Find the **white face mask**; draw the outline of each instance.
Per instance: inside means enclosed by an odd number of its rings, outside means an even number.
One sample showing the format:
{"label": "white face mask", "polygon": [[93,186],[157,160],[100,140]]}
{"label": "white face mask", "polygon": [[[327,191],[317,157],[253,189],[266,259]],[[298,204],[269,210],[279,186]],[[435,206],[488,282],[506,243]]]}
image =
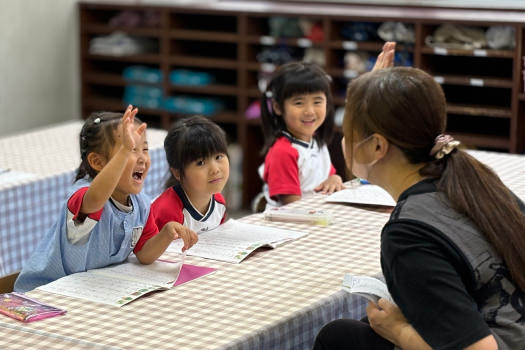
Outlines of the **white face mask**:
{"label": "white face mask", "polygon": [[372,134],[360,141],[353,146],[352,165],[352,171],[355,176],[365,180],[369,180],[369,175],[372,167],[377,163],[378,159],[374,159],[371,163],[360,163],[356,162],[356,156],[355,158],[356,151],[359,147],[367,142],[373,138],[374,134]]}

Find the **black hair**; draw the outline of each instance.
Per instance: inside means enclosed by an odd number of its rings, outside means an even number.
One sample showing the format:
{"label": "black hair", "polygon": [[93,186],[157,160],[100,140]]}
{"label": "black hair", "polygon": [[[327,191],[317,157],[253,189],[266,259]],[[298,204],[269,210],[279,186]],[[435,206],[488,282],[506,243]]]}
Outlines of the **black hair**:
{"label": "black hair", "polygon": [[[81,130],[79,139],[80,143],[80,148],[81,162],[76,173],[75,181],[84,178],[87,174],[92,179],[99,173],[89,165],[88,159],[88,155],[93,152],[101,154],[108,157],[111,149],[116,143],[115,133],[119,126],[123,115],[122,113],[108,112],[93,112],[86,120]],[[136,116],[134,119],[136,124],[142,123]]]}
{"label": "black hair", "polygon": [[[178,170],[182,179],[184,176],[184,170],[188,164],[198,159],[207,158],[218,153],[224,153],[228,157],[226,135],[222,128],[207,118],[199,115],[195,115],[178,120],[170,129],[164,141],[164,147],[168,164],[171,169]],[[177,179],[173,175],[170,170],[170,176],[165,185],[166,189],[178,183]]]}
{"label": "black hair", "polygon": [[319,92],[323,92],[326,97],[326,117],[323,123],[315,133],[314,138],[320,146],[329,143],[333,135],[334,123],[334,114],[333,99],[330,86],[331,80],[330,76],[325,73],[321,67],[314,63],[296,62],[290,62],[281,66],[273,75],[267,87],[266,91],[261,98],[261,111],[262,127],[265,141],[262,152],[263,156],[283,132],[287,130],[283,115],[279,115],[274,112],[272,106],[272,101],[278,105],[280,110],[284,112],[284,104],[285,100],[299,94],[307,94]]}

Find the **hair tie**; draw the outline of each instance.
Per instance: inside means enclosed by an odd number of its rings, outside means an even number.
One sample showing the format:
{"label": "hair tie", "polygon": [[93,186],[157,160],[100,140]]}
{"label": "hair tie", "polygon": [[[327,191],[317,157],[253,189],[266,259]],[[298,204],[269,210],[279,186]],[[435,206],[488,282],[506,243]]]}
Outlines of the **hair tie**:
{"label": "hair tie", "polygon": [[460,145],[460,141],[454,140],[454,138],[447,134],[439,134],[435,139],[434,145],[429,154],[438,160],[443,158],[444,156],[449,154]]}
{"label": "hair tie", "polygon": [[266,98],[267,98],[271,99],[273,96],[273,95],[272,91],[266,91],[265,94]]}

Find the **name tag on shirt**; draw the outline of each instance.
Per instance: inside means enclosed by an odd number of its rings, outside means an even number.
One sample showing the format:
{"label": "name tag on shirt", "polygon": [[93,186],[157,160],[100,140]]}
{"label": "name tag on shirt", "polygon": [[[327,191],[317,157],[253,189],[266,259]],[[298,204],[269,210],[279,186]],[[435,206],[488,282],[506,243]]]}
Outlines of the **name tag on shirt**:
{"label": "name tag on shirt", "polygon": [[142,234],[143,228],[142,226],[137,226],[139,227],[134,227],[132,230],[131,244],[131,248],[134,248],[135,246]]}

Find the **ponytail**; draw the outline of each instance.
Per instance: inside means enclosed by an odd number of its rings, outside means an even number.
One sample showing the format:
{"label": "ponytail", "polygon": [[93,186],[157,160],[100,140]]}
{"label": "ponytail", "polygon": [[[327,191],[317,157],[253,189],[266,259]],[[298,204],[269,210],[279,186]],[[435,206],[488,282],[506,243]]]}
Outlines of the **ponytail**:
{"label": "ponytail", "polygon": [[164,187],[166,189],[174,186],[178,184],[179,182],[174,176],[171,172],[170,170],[169,173],[169,177],[166,181]]}
{"label": "ponytail", "polygon": [[472,220],[495,250],[503,259],[510,273],[512,279],[521,290],[525,291],[525,227],[525,215],[521,210],[518,203],[519,199],[513,195],[496,174],[490,168],[462,150],[455,150],[440,160],[429,163],[420,171],[421,175],[438,176],[437,172],[442,172],[437,184],[438,191],[443,192],[448,198],[452,208]]}
{"label": "ponytail", "polygon": [[82,161],[77,170],[76,176],[74,182],[75,182],[85,177],[89,174],[91,178],[94,178],[96,174],[97,173],[92,174],[91,172],[92,168],[88,165],[87,158],[86,159],[82,159]]}
{"label": "ponytail", "polygon": [[[87,176],[88,175],[92,180],[96,176],[98,172],[90,166],[88,159],[88,155],[93,152],[108,156],[110,148],[114,146],[116,142],[115,133],[117,130],[123,114],[111,112],[93,112],[86,120],[81,130],[79,137],[79,145],[81,161],[75,178],[75,182]],[[135,123],[140,125],[141,121],[135,116]]]}
{"label": "ponytail", "polygon": [[[286,125],[285,125],[283,117],[275,114],[273,108],[273,94],[270,85],[265,93],[261,95],[260,106],[261,112],[262,128],[264,139],[264,144],[261,153],[263,156],[267,153],[269,149],[280,135],[283,130],[286,130]],[[283,106],[281,106],[281,109],[284,109]]]}

